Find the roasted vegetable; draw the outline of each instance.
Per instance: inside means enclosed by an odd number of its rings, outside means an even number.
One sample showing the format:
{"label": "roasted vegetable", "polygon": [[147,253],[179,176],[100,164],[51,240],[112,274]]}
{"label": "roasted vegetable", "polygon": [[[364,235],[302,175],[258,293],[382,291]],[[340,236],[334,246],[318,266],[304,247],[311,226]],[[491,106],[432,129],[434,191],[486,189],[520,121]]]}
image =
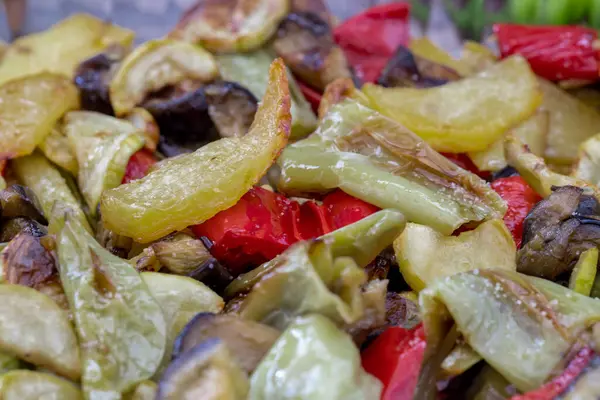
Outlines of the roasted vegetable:
{"label": "roasted vegetable", "polygon": [[49,284],[60,284],[56,262],[51,247],[54,244],[50,237],[40,238],[25,232],[16,236],[0,254],[0,263],[2,266],[2,282],[21,285],[36,289]]}
{"label": "roasted vegetable", "polygon": [[516,56],[492,66],[479,74],[440,87],[425,89],[401,88],[384,88],[369,84],[362,87],[372,107],[402,124],[420,136],[437,150],[457,153],[484,150],[497,140],[506,130],[530,117],[542,101],[541,93],[536,79],[524,59]]}
{"label": "roasted vegetable", "polygon": [[170,37],[201,45],[213,52],[246,52],[261,47],[276,30],[279,23],[289,11],[289,0],[199,0],[193,6],[186,11],[174,30],[170,33]]}
{"label": "roasted vegetable", "polygon": [[248,90],[242,86],[234,82],[219,81],[207,85],[203,88],[208,104],[208,112],[213,122],[216,126],[221,137],[239,137],[245,135],[248,131],[254,119],[258,106],[258,101],[254,95]]}
{"label": "roasted vegetable", "polygon": [[150,272],[145,272],[140,275],[152,295],[161,306],[167,327],[167,341],[163,358],[159,372],[168,365],[175,340],[182,330],[195,315],[202,312],[221,312],[224,304],[221,298],[201,283],[189,278]]}
{"label": "roasted vegetable", "polygon": [[[223,55],[217,56],[217,60],[222,77],[227,81],[236,82],[249,90],[256,98],[264,100],[265,94],[270,86],[267,79],[269,66],[272,62],[274,58],[271,53],[265,50],[258,50],[251,53]],[[291,112],[292,116],[291,135],[291,139],[297,139],[305,136],[312,132],[316,125],[316,118],[311,109],[310,105],[305,99],[292,75],[288,73],[289,88],[291,99]]]}
{"label": "roasted vegetable", "polygon": [[454,58],[447,52],[438,46],[426,36],[411,39],[409,46],[411,52],[418,57],[429,61],[440,66],[444,66],[453,71],[460,76],[466,76],[468,75],[466,67],[461,61]]}
{"label": "roasted vegetable", "polygon": [[204,263],[214,259],[208,251],[202,241],[184,233],[180,232],[168,236],[152,244],[151,246],[155,255],[162,266],[171,272],[178,275],[187,275],[191,273]]}
{"label": "roasted vegetable", "polygon": [[158,388],[157,384],[153,382],[148,380],[142,382],[136,387],[134,391],[125,396],[125,400],[156,400],[157,392],[158,392]]}
{"label": "roasted vegetable", "polygon": [[41,237],[47,234],[48,232],[46,227],[38,222],[29,218],[17,217],[0,222],[0,242],[8,242],[15,238],[20,233],[26,233],[35,237]]}
{"label": "roasted vegetable", "polygon": [[597,186],[600,186],[600,135],[595,135],[582,143],[579,149],[579,156],[571,175],[577,178],[591,183]]}
{"label": "roasted vegetable", "polygon": [[52,226],[52,221],[63,216],[66,211],[67,211],[81,222],[87,231],[91,231],[89,224],[80,204],[77,199],[71,191],[67,183],[58,170],[50,164],[46,158],[38,152],[36,152],[28,156],[18,158],[12,161],[12,166],[20,182],[30,188],[37,196],[40,201],[45,215]]}
{"label": "roasted vegetable", "polygon": [[205,82],[215,79],[218,75],[217,65],[211,54],[199,47],[188,43],[167,39],[155,39],[147,42],[137,48],[123,60],[110,83],[110,98],[116,116],[122,116],[144,101],[148,95],[170,85],[174,85],[186,80]]}
{"label": "roasted vegetable", "polygon": [[151,113],[145,109],[140,107],[136,107],[123,117],[126,119],[137,128],[138,131],[143,133],[144,140],[144,148],[151,152],[155,152],[160,136],[160,132],[158,124]]}
{"label": "roasted vegetable", "polygon": [[21,285],[3,284],[0,287],[0,351],[14,355],[23,360],[73,380],[78,380],[81,375],[80,353],[77,338],[66,313],[49,297],[33,289]]}
{"label": "roasted vegetable", "polygon": [[51,374],[42,372],[23,370],[16,370],[0,375],[0,397],[5,400],[37,400],[42,399],[83,400],[83,396],[80,390],[74,383]]}
{"label": "roasted vegetable", "polygon": [[10,371],[18,369],[22,366],[22,362],[16,357],[7,353],[0,353],[0,374],[5,374]]}
{"label": "roasted vegetable", "polygon": [[409,87],[424,88],[440,86],[452,81],[460,79],[460,77],[455,71],[444,65],[440,64],[428,59],[419,57],[415,55],[407,48],[403,46],[399,46],[394,55],[387,64],[377,82],[380,85],[386,87]]}
{"label": "roasted vegetable", "polygon": [[464,41],[460,61],[460,63],[464,65],[464,70],[468,75],[475,74],[490,67],[497,62],[497,55],[488,47],[475,41]]}
{"label": "roasted vegetable", "polygon": [[547,146],[544,157],[551,162],[558,164],[570,164],[577,158],[578,150],[581,143],[598,133],[598,127],[600,123],[600,113],[548,81],[539,79],[541,89],[543,93],[543,100],[541,108],[549,112],[549,130]]}
{"label": "roasted vegetable", "polygon": [[0,191],[0,218],[5,219],[20,217],[30,218],[42,224],[47,224],[47,220],[44,216],[43,212],[37,197],[33,191],[27,187],[19,185],[13,185],[8,188]]}
{"label": "roasted vegetable", "polygon": [[401,214],[393,210],[383,210],[362,220],[314,240],[300,242],[292,246],[279,256],[248,273],[240,276],[226,288],[226,296],[241,295],[240,302],[235,304],[232,310],[244,318],[265,323],[283,330],[295,317],[315,312],[326,316],[336,323],[351,325],[365,316],[365,304],[361,287],[366,281],[366,274],[362,269],[387,247],[402,230],[404,226],[404,219]]}
{"label": "roasted vegetable", "polygon": [[492,220],[484,223],[474,230],[461,233],[459,236],[444,236],[430,227],[416,224],[408,224],[404,231],[394,242],[394,247],[402,275],[413,290],[420,291],[436,279],[462,272],[483,268],[499,269],[511,271],[516,271],[515,256],[516,251],[514,242],[509,231],[501,220]]}
{"label": "roasted vegetable", "polygon": [[218,293],[222,293],[224,290],[231,282],[234,278],[227,269],[220,264],[216,259],[210,258],[194,270],[186,275],[190,277],[204,283],[210,288]]}
{"label": "roasted vegetable", "polygon": [[192,399],[201,394],[202,398],[208,400],[217,400],[221,399],[242,400],[247,398],[249,387],[248,380],[245,374],[236,364],[225,343],[218,339],[212,338],[193,348],[175,360],[164,373],[160,380],[156,400],[167,400]]}
{"label": "roasted vegetable", "polygon": [[350,337],[342,332],[328,319],[320,315],[310,315],[303,318],[296,319],[278,339],[252,375],[249,398],[255,400],[264,400],[273,398],[290,399],[366,399],[378,399],[381,392],[381,383],[362,369],[359,354]]}
{"label": "roasted vegetable", "polygon": [[502,217],[506,205],[487,184],[475,175],[459,168],[454,163],[432,150],[424,141],[402,126],[370,109],[346,98],[342,103],[334,106],[321,122],[318,130],[311,137],[288,146],[277,161],[282,170],[277,188],[290,194],[323,192],[338,187],[349,194],[381,208],[393,208],[402,212],[409,221],[431,226],[444,234],[450,234],[464,223]]}
{"label": "roasted vegetable", "polygon": [[165,350],[167,330],[164,315],[159,305],[140,276],[131,265],[102,248],[77,220],[66,214],[63,218],[55,220],[61,280],[73,314],[82,354],[82,387],[86,398],[106,397],[119,398],[121,394],[132,390],[136,384],[153,376],[160,364]]}
{"label": "roasted vegetable", "polygon": [[[284,65],[280,60],[274,62],[270,72],[268,89],[248,134],[240,138],[225,138],[204,147],[191,154],[164,161],[163,165],[143,178],[103,193],[101,208],[102,217],[106,227],[119,234],[131,237],[138,242],[149,242],[174,231],[183,229],[190,225],[200,223],[232,205],[261,178],[287,142],[290,127],[289,96]],[[139,203],[141,198],[146,199],[143,205]]]}
{"label": "roasted vegetable", "polygon": [[273,328],[253,321],[240,318],[233,315],[218,315],[211,313],[200,313],[193,318],[183,330],[175,342],[173,351],[175,359],[196,347],[211,338],[218,338],[223,342],[231,353],[237,365],[248,374],[251,374],[279,336],[280,332]]}
{"label": "roasted vegetable", "polygon": [[581,294],[588,296],[590,295],[593,288],[597,272],[598,256],[598,247],[592,247],[582,252],[571,274],[569,282],[569,288]]}
{"label": "roasted vegetable", "polygon": [[5,83],[0,88],[0,100],[2,104],[0,108],[0,159],[12,158],[29,154],[42,142],[65,112],[78,107],[78,96],[76,87],[64,76],[44,72],[39,74],[27,76]]}
{"label": "roasted vegetable", "polygon": [[352,75],[343,51],[334,42],[330,27],[327,22],[314,13],[297,11],[289,14],[280,24],[275,38],[273,42],[273,48],[295,75],[300,78],[302,82],[322,91],[327,85],[338,78],[350,78]]}
{"label": "roasted vegetable", "polygon": [[564,186],[555,188],[551,195],[537,204],[531,211],[525,220],[522,247],[518,253],[517,262],[517,270],[525,274],[542,277],[546,279],[555,280],[562,274],[571,272],[580,255],[587,249],[600,246],[600,232],[599,228],[600,214],[600,205],[595,197],[584,193],[584,189],[574,186]]}
{"label": "roasted vegetable", "polygon": [[74,111],[67,114],[64,119],[64,130],[75,153],[79,164],[78,181],[79,188],[91,212],[95,214],[102,192],[120,185],[123,178],[128,161],[132,155],[143,147],[144,140],[141,134],[131,123],[98,113],[85,111]]}
{"label": "roasted vegetable", "polygon": [[[546,148],[547,137],[549,132],[549,120],[550,122],[549,112],[538,110],[533,116],[514,128],[508,131],[507,135],[512,135],[527,145],[532,153],[543,158]],[[480,152],[470,152],[469,157],[480,171],[499,171],[506,167],[507,163],[504,151],[505,134],[499,138],[489,147],[485,150]]]}
{"label": "roasted vegetable", "polygon": [[68,139],[62,131],[62,126],[56,125],[38,146],[42,153],[52,162],[70,173],[74,176],[77,176],[79,168],[76,156],[70,146]]}
{"label": "roasted vegetable", "polygon": [[128,237],[116,234],[109,230],[104,228],[101,218],[96,225],[96,229],[95,238],[98,242],[100,244],[112,254],[122,258],[127,258],[134,244],[132,239]]}
{"label": "roasted vegetable", "polygon": [[415,397],[426,399],[435,394],[435,382],[437,367],[433,362],[438,356],[452,321],[463,335],[465,341],[472,348],[490,365],[521,391],[536,389],[548,379],[555,370],[563,365],[563,361],[568,361],[568,352],[578,339],[578,334],[600,317],[600,301],[586,297],[546,280],[526,276],[513,272],[495,270],[479,270],[457,274],[437,281],[421,293],[420,302],[427,339],[427,349],[419,383]]}
{"label": "roasted vegetable", "polygon": [[120,45],[127,49],[133,41],[134,33],[130,30],[116,26],[87,14],[74,14],[43,32],[26,36],[14,41],[3,55],[0,65],[0,82],[5,82],[16,78],[47,71],[72,77],[75,70],[79,63],[113,45]]}
{"label": "roasted vegetable", "polygon": [[125,49],[120,46],[112,46],[103,52],[95,55],[88,59],[80,63],[75,72],[74,82],[79,90],[81,109],[89,111],[93,111],[109,115],[113,115],[114,113],[110,98],[109,89],[109,84],[113,74],[125,55]]}

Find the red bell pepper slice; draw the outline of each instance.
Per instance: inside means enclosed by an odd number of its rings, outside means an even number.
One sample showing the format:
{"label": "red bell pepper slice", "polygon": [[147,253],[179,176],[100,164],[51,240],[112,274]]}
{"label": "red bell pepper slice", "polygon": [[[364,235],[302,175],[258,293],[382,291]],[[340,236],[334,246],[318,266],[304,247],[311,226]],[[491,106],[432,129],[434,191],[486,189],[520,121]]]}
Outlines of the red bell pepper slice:
{"label": "red bell pepper slice", "polygon": [[487,171],[480,171],[477,167],[468,156],[467,154],[463,153],[440,153],[460,167],[464,169],[477,175],[483,179],[489,179],[492,175]]}
{"label": "red bell pepper slice", "polygon": [[224,265],[235,275],[243,272],[249,267],[259,265],[274,258],[296,242],[317,237],[357,221],[377,211],[377,207],[373,206],[340,191],[335,191],[325,197],[322,206],[310,200],[301,204],[277,193],[272,192],[261,187],[254,187],[242,197],[236,205],[219,213],[204,223],[190,227],[198,237],[205,236],[214,243],[210,250],[213,256]]}
{"label": "red bell pepper slice", "polygon": [[521,244],[523,233],[523,224],[527,215],[535,205],[538,202],[542,199],[525,181],[521,176],[512,176],[511,177],[501,178],[496,180],[491,183],[491,187],[507,202],[508,208],[504,218],[504,222],[510,231],[514,239],[517,249]]}
{"label": "red bell pepper slice", "polygon": [[534,26],[511,24],[496,24],[493,29],[497,38],[502,58],[515,54],[520,54],[527,59],[532,69],[537,75],[553,81],[570,79],[598,81],[600,66],[599,62],[600,54],[595,44],[599,35],[596,30],[579,26]]}
{"label": "red bell pepper slice", "polygon": [[322,94],[317,91],[306,84],[299,80],[298,79],[298,84],[304,96],[311,106],[313,111],[318,114],[318,110],[322,96]]}
{"label": "red bell pepper slice", "polygon": [[387,329],[370,344],[361,354],[362,365],[365,370],[380,380],[385,385],[380,400],[412,400],[417,383],[426,346],[425,334],[422,324],[411,330],[400,327],[391,327]]}
{"label": "red bell pepper slice", "polygon": [[403,2],[396,2],[372,7],[342,23],[333,30],[334,38],[337,44],[341,47],[359,79],[365,82],[375,82],[383,69],[396,50],[399,45],[408,45],[410,34],[409,18],[410,4]]}
{"label": "red bell pepper slice", "polygon": [[128,183],[135,180],[139,179],[143,177],[147,174],[148,169],[157,162],[156,158],[150,150],[143,149],[134,153],[130,158],[128,163],[126,167],[125,174],[122,181],[122,184]]}
{"label": "red bell pepper slice", "polygon": [[521,395],[517,395],[510,398],[510,400],[552,400],[559,396],[572,384],[588,365],[594,355],[594,353],[592,349],[586,347],[579,351],[578,353],[561,374],[539,388]]}
{"label": "red bell pepper slice", "polygon": [[0,176],[4,177],[5,175],[6,160],[0,160]]}

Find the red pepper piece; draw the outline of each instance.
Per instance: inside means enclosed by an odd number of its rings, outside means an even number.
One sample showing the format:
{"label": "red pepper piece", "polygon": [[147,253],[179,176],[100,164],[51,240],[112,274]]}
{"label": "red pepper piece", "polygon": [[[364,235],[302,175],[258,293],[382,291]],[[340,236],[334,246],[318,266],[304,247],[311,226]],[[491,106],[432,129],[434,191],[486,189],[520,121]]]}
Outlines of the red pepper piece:
{"label": "red pepper piece", "polygon": [[143,177],[147,174],[148,169],[157,162],[155,157],[152,152],[146,149],[142,149],[134,153],[130,158],[128,163],[126,167],[125,174],[122,181],[122,184],[128,183],[135,180],[139,179]]}
{"label": "red pepper piece", "polygon": [[523,223],[527,215],[534,205],[542,199],[525,181],[521,176],[513,176],[502,178],[496,180],[491,183],[491,187],[507,202],[508,208],[503,220],[511,233],[515,241],[517,248],[519,248],[521,244],[523,232]]}
{"label": "red pepper piece", "polygon": [[440,153],[460,167],[464,169],[477,175],[483,179],[488,179],[491,177],[491,173],[487,171],[480,171],[477,167],[468,156],[467,154],[463,153]]}
{"label": "red pepper piece", "polygon": [[0,160],[0,176],[4,177],[5,175],[6,160]]}
{"label": "red pepper piece", "polygon": [[418,379],[426,345],[424,329],[422,324],[411,330],[400,327],[391,327],[387,329],[368,346],[361,354],[362,365],[367,372],[373,375],[383,383],[384,387],[380,400],[412,400]]}
{"label": "red pepper piece", "polygon": [[370,8],[342,23],[334,29],[334,38],[338,45],[343,49],[348,60],[359,79],[365,82],[375,82],[383,69],[396,50],[399,45],[407,45],[410,37],[409,24],[410,4],[402,2],[396,2]]}
{"label": "red pepper piece", "polygon": [[552,400],[561,395],[576,379],[590,362],[594,354],[593,350],[586,347],[579,351],[579,352],[568,365],[561,374],[539,388],[521,395],[512,396],[510,400]]}
{"label": "red pepper piece", "polygon": [[331,230],[335,230],[358,221],[380,210],[379,208],[347,194],[341,190],[336,190],[326,196],[323,200],[323,207],[325,208],[328,222]]}
{"label": "red pepper piece", "polygon": [[307,101],[311,104],[312,109],[315,113],[319,113],[318,112],[319,105],[322,97],[322,94],[317,91],[299,80],[298,79],[298,84],[303,94]]}
{"label": "red pepper piece", "polygon": [[533,26],[510,24],[495,24],[494,29],[502,57],[507,57],[514,54],[520,54],[528,60],[532,70],[538,75],[552,81],[572,79],[597,81],[599,76],[599,65],[600,54],[594,43],[598,37],[597,32],[593,29],[577,26]]}

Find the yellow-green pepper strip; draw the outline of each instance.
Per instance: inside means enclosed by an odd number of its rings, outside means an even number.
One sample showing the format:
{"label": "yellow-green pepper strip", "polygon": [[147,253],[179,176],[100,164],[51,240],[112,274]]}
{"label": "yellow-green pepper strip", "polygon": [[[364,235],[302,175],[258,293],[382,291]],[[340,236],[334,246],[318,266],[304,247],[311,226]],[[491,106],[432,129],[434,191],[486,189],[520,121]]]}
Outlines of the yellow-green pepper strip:
{"label": "yellow-green pepper strip", "polygon": [[323,192],[337,187],[354,196],[382,208],[392,208],[401,211],[409,221],[431,226],[444,234],[449,234],[466,222],[503,217],[507,205],[485,182],[473,174],[461,169],[432,149],[422,140],[402,126],[363,105],[348,99],[332,107],[322,120],[316,132],[308,138],[294,143],[286,148],[278,160],[282,172],[277,188],[292,195],[308,192]]}
{"label": "yellow-green pepper strip", "polygon": [[226,288],[226,294],[230,296],[246,291],[250,291],[236,307],[236,311],[241,317],[271,325],[280,329],[285,328],[295,317],[312,313],[322,314],[339,324],[352,324],[365,315],[365,307],[361,288],[367,278],[363,267],[371,261],[384,249],[391,244],[393,240],[404,229],[404,217],[395,210],[383,210],[360,221],[314,240],[298,243],[291,247],[278,257],[247,274],[241,276]]}
{"label": "yellow-green pepper strip", "polygon": [[82,224],[85,229],[90,232],[92,231],[85,214],[80,204],[71,191],[67,183],[58,170],[38,151],[30,155],[12,160],[12,167],[19,181],[24,185],[33,190],[40,202],[45,215],[52,225],[52,221],[58,217],[61,218],[67,211]]}
{"label": "yellow-green pepper strip", "polygon": [[166,324],[161,308],[138,273],[127,261],[111,254],[96,242],[79,221],[67,214],[64,219],[56,221],[57,241],[61,280],[73,314],[81,348],[83,365],[82,386],[87,398],[120,399],[122,394],[132,390],[136,384],[153,376],[161,362],[166,344]]}
{"label": "yellow-green pepper strip", "polygon": [[64,130],[75,152],[79,166],[78,177],[78,185],[92,215],[96,215],[96,209],[103,191],[117,187],[121,184],[129,160],[134,153],[142,148],[144,144],[143,134],[129,122],[94,112],[82,111],[75,111],[67,114],[64,119]]}
{"label": "yellow-green pepper strip", "polygon": [[18,369],[21,365],[20,360],[16,357],[7,353],[2,352],[0,355],[0,374],[4,374],[12,370]]}
{"label": "yellow-green pepper strip", "polygon": [[48,373],[25,370],[15,370],[0,376],[0,397],[4,400],[30,400],[49,399],[72,400],[83,400],[83,396],[79,388],[73,383],[69,381]]}
{"label": "yellow-green pepper strip", "polygon": [[594,247],[583,252],[580,256],[571,274],[569,284],[569,288],[576,292],[586,296],[590,296],[593,287],[597,272],[597,266],[599,254],[598,248]]}
{"label": "yellow-green pepper strip", "polygon": [[251,378],[249,400],[266,400],[275,398],[300,400],[319,399],[338,400],[345,399],[379,399],[382,387],[381,383],[362,369],[359,352],[349,336],[337,328],[331,321],[320,315],[311,315],[295,320],[280,337],[256,369]]}
{"label": "yellow-green pepper strip", "polygon": [[[268,74],[269,66],[275,57],[267,50],[262,49],[249,53],[245,53],[225,54],[217,56],[217,60],[221,74],[223,79],[230,81],[238,82],[252,92],[258,99],[262,98],[266,90],[268,82],[267,78]],[[291,99],[292,126],[290,139],[294,140],[299,139],[313,132],[316,127],[317,121],[310,105],[304,97],[293,77],[288,70],[288,77]]]}

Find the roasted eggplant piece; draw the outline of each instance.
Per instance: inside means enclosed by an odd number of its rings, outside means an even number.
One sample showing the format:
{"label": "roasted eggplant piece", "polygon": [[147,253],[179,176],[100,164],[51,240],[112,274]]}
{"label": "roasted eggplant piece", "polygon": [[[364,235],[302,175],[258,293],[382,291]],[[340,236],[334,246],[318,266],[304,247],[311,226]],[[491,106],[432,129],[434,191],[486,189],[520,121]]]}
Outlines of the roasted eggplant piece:
{"label": "roasted eggplant piece", "polygon": [[79,89],[81,108],[90,111],[94,111],[113,116],[114,112],[110,99],[109,89],[109,85],[112,74],[125,54],[125,48],[118,46],[113,46],[105,51],[90,58],[82,62],[77,68],[75,72],[74,83]]}
{"label": "roasted eggplant piece", "polygon": [[205,400],[218,400],[222,399],[239,400],[246,400],[249,389],[248,379],[245,374],[236,364],[225,343],[219,339],[211,338],[191,349],[172,363],[162,376],[159,382],[157,400],[175,400],[201,398]]}
{"label": "roasted eggplant piece", "polygon": [[276,37],[273,43],[273,47],[276,52],[285,62],[288,67],[304,82],[317,89],[323,90],[327,85],[338,78],[351,78],[352,75],[345,56],[341,48],[335,44],[329,24],[316,14],[309,12],[291,12],[281,23],[278,29]]}
{"label": "roasted eggplant piece", "polygon": [[211,313],[199,313],[188,323],[174,343],[173,357],[177,358],[193,348],[211,338],[218,338],[225,344],[242,370],[250,375],[279,336],[280,332],[272,327],[232,315],[219,315]]}
{"label": "roasted eggplant piece", "polygon": [[19,217],[0,222],[0,242],[9,242],[20,233],[26,233],[36,237],[41,237],[47,234],[48,232],[46,227],[38,222],[29,218]]}
{"label": "roasted eggplant piece", "polygon": [[42,239],[25,232],[16,236],[8,245],[0,255],[0,261],[2,265],[2,280],[8,283],[21,285],[37,289],[41,286],[50,282],[55,282],[58,278],[58,270],[56,264],[56,260],[49,247],[53,245],[53,241],[49,241],[50,237],[47,236]]}
{"label": "roasted eggplant piece", "polygon": [[238,83],[223,81],[219,81],[207,85],[203,87],[208,106],[208,112],[211,119],[219,133],[220,137],[237,137],[245,135],[253,121],[258,107],[258,101],[254,95],[247,89]]}
{"label": "roasted eggplant piece", "polygon": [[452,81],[460,79],[460,75],[457,72],[446,66],[427,59],[414,55],[411,50],[403,46],[399,46],[394,55],[386,65],[377,83],[382,86],[387,87],[405,87],[426,88],[440,86]]}
{"label": "roasted eggplant piece", "polygon": [[204,262],[193,271],[186,275],[191,278],[195,279],[205,284],[217,293],[222,293],[228,285],[232,282],[234,278],[224,266],[212,257]]}
{"label": "roasted eggplant piece", "polygon": [[0,217],[3,219],[22,217],[31,219],[43,224],[47,225],[47,221],[43,213],[42,208],[34,192],[27,187],[15,184],[6,189],[0,191],[0,208],[1,212]]}
{"label": "roasted eggplant piece", "polygon": [[133,240],[128,237],[116,234],[109,230],[104,228],[101,218],[99,218],[96,228],[96,240],[111,253],[121,258],[127,258],[133,245]]}
{"label": "roasted eggplant piece", "polygon": [[583,188],[572,186],[555,187],[551,195],[537,204],[525,219],[522,246],[517,255],[517,270],[522,273],[551,280],[557,280],[561,275],[571,273],[580,255],[585,251],[591,248],[600,246],[600,205],[595,197],[585,193]]}

